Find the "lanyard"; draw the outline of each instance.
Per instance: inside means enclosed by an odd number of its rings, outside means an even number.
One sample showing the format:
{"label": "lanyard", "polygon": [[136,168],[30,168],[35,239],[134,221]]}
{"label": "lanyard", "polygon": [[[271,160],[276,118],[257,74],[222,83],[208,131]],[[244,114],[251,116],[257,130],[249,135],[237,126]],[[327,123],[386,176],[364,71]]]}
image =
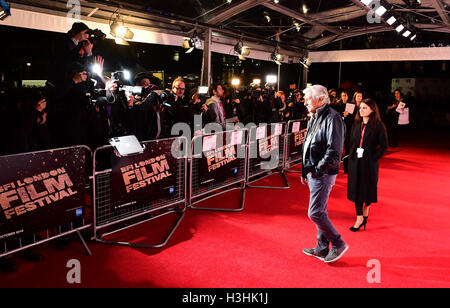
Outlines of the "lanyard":
{"label": "lanyard", "polygon": [[363,142],[363,140],[365,132],[367,125],[364,125],[363,121],[361,124],[361,135],[360,144],[360,148],[362,148]]}

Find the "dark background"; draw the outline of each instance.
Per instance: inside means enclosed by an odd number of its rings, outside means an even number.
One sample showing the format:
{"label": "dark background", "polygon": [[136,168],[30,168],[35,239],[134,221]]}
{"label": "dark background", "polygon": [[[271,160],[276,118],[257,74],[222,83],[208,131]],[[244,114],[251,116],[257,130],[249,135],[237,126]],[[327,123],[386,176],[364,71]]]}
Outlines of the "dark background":
{"label": "dark background", "polygon": [[[188,89],[199,85],[202,62],[202,50],[195,50],[188,55],[182,47],[134,43],[129,46],[116,45],[113,40],[105,40],[95,45],[94,54],[105,57],[105,72],[127,69],[134,75],[142,71],[165,71],[165,87],[177,76],[185,77]],[[2,42],[0,61],[0,72],[3,79],[0,85],[0,92],[21,86],[21,80],[47,80],[57,45],[64,38],[64,34],[4,26],[0,26],[0,35]],[[438,78],[449,79],[449,61],[410,61],[406,62],[382,62],[342,63],[340,81],[350,83],[352,90],[361,89],[366,96],[375,98],[382,111],[391,99],[391,83],[393,78]],[[277,74],[278,68],[274,62],[249,59],[242,61],[232,54],[230,48],[230,55],[212,53],[213,80],[229,86],[232,77],[237,76],[241,78],[242,84],[246,86],[255,78],[259,78],[264,82],[267,74]],[[450,105],[448,89],[444,89],[442,98],[422,98],[419,102],[413,97],[407,97],[414,110],[412,117],[413,122],[427,128],[435,125],[449,127],[448,115]],[[312,63],[308,76],[308,83],[321,84],[329,88],[339,88],[339,63]],[[300,84],[303,67],[299,64],[282,64],[280,89],[289,92],[289,84]],[[335,44],[336,49],[374,48],[378,45],[368,40],[369,36],[363,36],[358,38],[347,39],[340,44]],[[327,46],[319,50],[333,49]],[[179,60],[175,61],[174,55],[178,55]],[[390,34],[385,34],[388,39]]]}

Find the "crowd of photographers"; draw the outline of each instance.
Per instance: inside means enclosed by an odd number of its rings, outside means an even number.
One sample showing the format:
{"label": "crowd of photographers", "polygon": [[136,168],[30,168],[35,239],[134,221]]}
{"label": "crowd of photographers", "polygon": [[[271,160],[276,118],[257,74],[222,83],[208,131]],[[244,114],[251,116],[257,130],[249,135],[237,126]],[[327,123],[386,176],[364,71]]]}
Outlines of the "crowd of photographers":
{"label": "crowd of photographers", "polygon": [[270,123],[304,118],[307,114],[301,91],[294,92],[289,97],[283,92],[277,92],[273,86],[250,85],[247,89],[235,87],[226,88],[220,84],[214,84],[210,86],[208,93],[200,93],[197,88],[188,91],[185,81],[181,78],[175,79],[169,89],[161,89],[153,83],[154,77],[145,73],[139,73],[134,77],[133,85],[128,85],[123,72],[113,73],[109,79],[102,75],[104,60],[100,57],[94,57],[92,50],[97,40],[105,38],[99,30],[90,30],[84,23],[75,23],[58,51],[45,88],[22,89],[10,98],[14,107],[3,114],[9,114],[3,124],[7,126],[16,128],[5,137],[7,142],[2,144],[1,154],[7,154],[28,152],[75,145],[87,145],[93,149],[108,143],[109,138],[126,135],[134,135],[141,141],[172,137],[172,126],[177,123],[186,123],[194,130],[194,116],[201,115],[203,127],[208,123],[215,122],[225,128],[226,123]]}

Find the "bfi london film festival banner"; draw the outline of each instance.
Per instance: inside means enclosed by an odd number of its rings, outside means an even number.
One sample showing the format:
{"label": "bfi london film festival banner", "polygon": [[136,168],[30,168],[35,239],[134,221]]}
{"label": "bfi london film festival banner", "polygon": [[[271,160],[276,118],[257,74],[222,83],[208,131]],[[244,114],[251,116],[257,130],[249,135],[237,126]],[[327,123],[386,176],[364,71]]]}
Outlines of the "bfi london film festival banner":
{"label": "bfi london film festival banner", "polygon": [[85,188],[88,180],[85,168],[85,148],[69,148],[45,152],[0,157],[0,242],[33,234],[84,218],[86,205],[86,193]]}
{"label": "bfi london film festival banner", "polygon": [[178,160],[172,156],[171,151],[173,140],[162,140],[146,144],[145,151],[141,154],[123,157],[119,157],[112,153],[112,200],[111,202],[112,210],[117,210],[139,204],[151,202],[169,198],[178,193],[177,173],[178,171]]}
{"label": "bfi london film festival banner", "polygon": [[203,141],[202,145],[203,149],[203,154],[200,163],[199,186],[203,188],[214,184],[222,183],[233,178],[237,178],[240,164],[240,160],[245,158],[238,158],[238,148],[245,144],[244,140],[245,136],[244,131],[234,131],[234,132],[203,137]]}
{"label": "bfi london film festival banner", "polygon": [[300,157],[301,159],[302,154],[302,150],[304,141],[306,137],[307,129],[307,121],[300,121],[296,122],[293,122],[290,128],[289,149],[289,156],[292,158]]}
{"label": "bfi london film festival banner", "polygon": [[[257,158],[253,159],[253,164],[254,168],[261,170],[262,169],[267,170],[268,167],[271,167],[268,169],[274,169],[278,166],[281,153],[280,143],[284,130],[284,124],[280,123],[257,127],[256,136],[258,149],[257,154]],[[270,162],[274,162],[274,158],[276,162],[276,165],[266,164]]]}

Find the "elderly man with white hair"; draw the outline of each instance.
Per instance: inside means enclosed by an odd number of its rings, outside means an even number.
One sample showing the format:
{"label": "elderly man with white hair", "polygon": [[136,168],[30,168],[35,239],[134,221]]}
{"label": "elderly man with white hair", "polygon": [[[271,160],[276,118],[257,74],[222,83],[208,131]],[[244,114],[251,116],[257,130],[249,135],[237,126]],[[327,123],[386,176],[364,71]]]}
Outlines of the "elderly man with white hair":
{"label": "elderly man with white hair", "polygon": [[[303,163],[301,180],[304,185],[308,184],[310,191],[310,199],[308,215],[310,219],[314,222],[318,230],[317,239],[317,244],[315,248],[307,248],[302,251],[307,255],[315,257],[327,263],[331,263],[339,260],[348,249],[348,245],[344,241],[329,219],[327,211],[327,204],[330,192],[335,183],[339,170],[343,148],[345,131],[343,120],[340,114],[330,107],[328,92],[326,88],[320,85],[314,85],[304,90],[305,96],[305,105],[311,115],[311,119],[308,125],[308,130],[303,149]],[[330,242],[332,247],[330,251]]]}

